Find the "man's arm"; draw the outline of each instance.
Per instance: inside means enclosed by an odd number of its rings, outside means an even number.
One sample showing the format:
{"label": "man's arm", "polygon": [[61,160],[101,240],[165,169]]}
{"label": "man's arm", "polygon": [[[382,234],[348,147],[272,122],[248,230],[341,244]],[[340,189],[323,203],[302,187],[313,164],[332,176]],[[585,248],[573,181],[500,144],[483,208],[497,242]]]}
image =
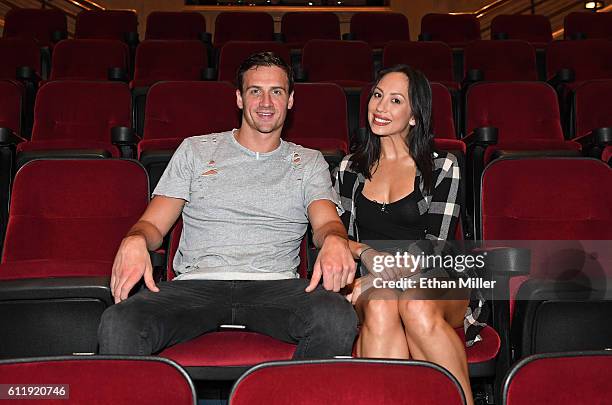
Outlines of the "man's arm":
{"label": "man's arm", "polygon": [[356,265],[348,245],[348,238],[346,230],[338,215],[334,204],[330,200],[322,199],[311,203],[308,208],[308,213],[314,236],[314,243],[320,250],[314,266],[312,279],[305,291],[310,292],[315,289],[322,277],[324,289],[337,292],[348,284],[352,283],[355,275]]}
{"label": "man's arm", "polygon": [[153,280],[153,271],[148,250],[154,250],[160,247],[166,234],[178,218],[186,200],[161,196],[154,196],[141,218],[130,230],[122,241],[114,260],[110,285],[116,304],[126,299],[130,291],[139,280],[144,276],[145,285],[153,292],[159,291]]}

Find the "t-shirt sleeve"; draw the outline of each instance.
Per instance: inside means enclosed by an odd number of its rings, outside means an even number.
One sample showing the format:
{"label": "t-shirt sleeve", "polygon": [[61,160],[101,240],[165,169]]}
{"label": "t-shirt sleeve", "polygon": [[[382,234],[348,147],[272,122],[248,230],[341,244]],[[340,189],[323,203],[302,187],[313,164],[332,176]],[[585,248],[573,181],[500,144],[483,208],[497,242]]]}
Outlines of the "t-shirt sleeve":
{"label": "t-shirt sleeve", "polygon": [[170,161],[152,194],[157,195],[182,199],[188,202],[190,201],[190,189],[193,172],[193,151],[189,139],[185,139],[173,155]]}
{"label": "t-shirt sleeve", "polygon": [[331,177],[328,165],[321,153],[317,151],[310,168],[306,172],[306,176],[304,180],[304,206],[306,210],[313,201],[325,199],[331,201],[335,204],[339,215],[341,215],[344,211],[340,202],[340,199],[337,193],[332,186]]}

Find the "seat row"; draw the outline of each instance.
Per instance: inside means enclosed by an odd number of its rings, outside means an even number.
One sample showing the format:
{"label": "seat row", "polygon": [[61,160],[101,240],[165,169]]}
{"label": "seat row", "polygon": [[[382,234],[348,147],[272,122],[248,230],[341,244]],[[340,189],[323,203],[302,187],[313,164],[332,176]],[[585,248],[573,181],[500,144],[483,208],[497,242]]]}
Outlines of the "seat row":
{"label": "seat row", "polygon": [[[0,113],[0,126],[4,128],[0,145],[4,155],[0,160],[2,176],[0,198],[5,216],[12,177],[16,169],[36,158],[57,156],[138,158],[148,170],[152,188],[156,184],[173,152],[185,137],[223,131],[240,126],[240,113],[235,104],[235,89],[225,82],[160,82],[150,88],[145,107],[133,98],[126,84],[113,82],[55,81],[43,85],[38,94],[32,137],[27,141],[14,134],[11,129],[19,127],[20,90],[10,82],[0,82],[0,102],[4,107]],[[477,218],[480,175],[485,166],[497,157],[522,153],[574,156],[584,155],[608,160],[612,146],[612,135],[608,95],[612,87],[612,81],[588,81],[576,89],[574,98],[573,135],[569,140],[564,138],[556,94],[548,84],[535,82],[483,83],[472,85],[467,93],[467,106],[465,116],[465,137],[457,140],[451,92],[446,87],[436,83],[432,84],[433,113],[432,130],[436,147],[465,154],[467,214],[466,233],[474,237],[479,225],[468,218]],[[295,89],[295,104],[288,116],[283,135],[285,139],[321,151],[333,168],[365,132],[370,86],[357,90],[356,120],[362,129],[350,137],[345,93],[338,85],[331,83],[297,83]],[[138,116],[142,118],[143,138],[133,133],[133,122],[138,122]]]}
{"label": "seat row", "polygon": [[[602,350],[608,347],[612,336],[607,320],[611,309],[608,284],[612,270],[612,259],[605,243],[612,239],[612,195],[608,192],[612,186],[612,169],[599,160],[577,157],[505,157],[490,163],[481,175],[482,193],[479,199],[480,233],[486,242],[481,248],[496,247],[486,266],[502,288],[496,289],[491,301],[493,313],[489,325],[481,333],[482,340],[466,349],[471,377],[497,381],[498,387],[511,364],[531,354],[572,350]],[[127,230],[140,216],[148,203],[150,191],[146,171],[136,161],[117,159],[39,159],[26,164],[17,172],[12,190],[7,231],[0,266],[0,319],[6,327],[0,328],[0,357],[7,358],[97,352],[97,331],[101,313],[114,302],[110,294],[109,279],[115,252]],[[159,355],[181,364],[193,378],[208,380],[233,380],[251,366],[264,361],[291,359],[296,346],[252,332],[220,331],[203,335],[166,349]],[[153,254],[156,281],[173,277],[171,264],[182,231],[179,222],[173,229],[165,251]],[[543,241],[552,239],[562,242],[555,244],[527,244],[532,254],[525,256],[518,247],[526,240]],[[307,252],[302,251],[301,277],[306,277]],[[463,328],[455,331],[462,337]]]}
{"label": "seat row", "polygon": [[[517,41],[475,41],[465,48],[465,65],[467,73],[462,83],[455,81],[453,75],[452,51],[446,44],[432,42],[392,42],[384,47],[382,65],[386,67],[401,63],[408,64],[424,72],[430,81],[442,83],[452,91],[458,131],[462,133],[462,113],[466,99],[459,93],[478,81],[535,81],[538,76],[533,48],[528,43]],[[221,49],[218,73],[207,68],[207,56],[204,45],[197,41],[151,41],[142,42],[137,49],[134,79],[130,81],[139,113],[136,120],[136,131],[142,135],[145,100],[148,87],[158,81],[171,80],[198,80],[203,78],[224,81],[233,81],[238,65],[250,54],[260,51],[273,51],[289,63],[290,51],[285,45],[273,42],[229,42]],[[373,60],[370,48],[364,42],[312,40],[306,44],[296,76],[301,81],[336,83],[344,88],[349,100],[349,127],[352,133],[357,127],[358,92],[373,80]],[[550,44],[548,50],[548,81],[556,88],[563,117],[570,117],[573,89],[589,79],[612,79],[611,60],[612,42],[601,40],[557,41]],[[50,80],[127,80],[130,69],[127,47],[118,41],[96,40],[67,40],[59,42],[54,51]],[[23,119],[26,127],[21,133],[27,138],[30,131],[36,90],[42,84],[37,81],[40,64],[36,45],[26,40],[1,40],[0,54],[5,62],[0,70],[0,79],[19,80],[27,88]],[[573,134],[569,121],[563,123],[567,136]]]}
{"label": "seat row", "polygon": [[[466,403],[464,394],[456,380],[445,370],[431,363],[416,361],[362,360],[329,360],[281,362],[271,362],[259,365],[246,372],[234,385],[229,398],[230,405],[251,405],[263,403],[274,405],[334,403],[338,405],[384,403],[402,403],[408,398],[416,405],[436,404],[461,405]],[[170,403],[178,405],[195,405],[198,399],[194,384],[179,365],[170,361],[153,357],[92,356],[83,358],[73,357],[58,357],[42,359],[0,361],[0,383],[13,386],[12,398],[30,398],[32,392],[21,385],[40,380],[53,387],[47,397],[62,400],[69,397],[72,403],[97,403],[130,404]],[[552,401],[559,405],[580,405],[605,403],[612,393],[611,386],[605,377],[612,372],[612,355],[608,352],[577,352],[532,356],[517,364],[505,378],[503,405],[547,404]],[[84,374],[93,378],[83,378]],[[295,383],[307,379],[305,383]]]}
{"label": "seat row", "polygon": [[[37,39],[43,46],[50,46],[59,38],[66,37],[66,15],[56,9],[11,9],[5,17],[4,37],[28,37]],[[130,10],[86,10],[76,16],[75,38],[105,38],[137,40],[137,14]],[[340,39],[340,25],[338,15],[332,12],[290,12],[284,14],[281,23],[281,37],[293,48],[301,48],[306,41],[312,39]],[[409,23],[403,14],[392,13],[359,12],[353,15],[350,24],[350,32],[346,37],[368,42],[373,48],[379,48],[391,40],[410,40]],[[214,46],[218,48],[229,40],[255,40],[272,41],[275,37],[272,15],[261,12],[221,12],[215,22]],[[420,38],[445,42],[454,47],[461,47],[470,41],[481,39],[481,26],[476,14],[429,14],[422,17]],[[195,12],[165,12],[158,11],[148,14],[145,39],[201,39],[206,37],[206,23],[202,14]],[[543,15],[498,15],[491,21],[492,38],[516,39],[528,41],[541,47],[552,40],[551,22]],[[592,38],[612,38],[610,13],[573,12],[564,18],[565,39]]]}

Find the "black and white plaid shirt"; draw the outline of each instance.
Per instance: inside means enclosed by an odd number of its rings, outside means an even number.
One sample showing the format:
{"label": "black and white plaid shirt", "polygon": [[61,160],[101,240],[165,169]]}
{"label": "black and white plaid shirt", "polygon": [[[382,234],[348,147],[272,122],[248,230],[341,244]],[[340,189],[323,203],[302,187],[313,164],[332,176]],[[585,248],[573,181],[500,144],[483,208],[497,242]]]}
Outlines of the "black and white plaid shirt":
{"label": "black and white plaid shirt", "polygon": [[[431,194],[425,193],[421,172],[416,168],[417,182],[419,186],[420,197],[417,204],[420,215],[426,215],[425,222],[426,226],[425,239],[435,241],[453,239],[461,208],[457,201],[460,189],[461,173],[460,167],[455,156],[450,153],[434,152],[433,158],[434,168],[434,182]],[[341,217],[351,239],[359,241],[359,231],[357,225],[356,198],[362,191],[366,180],[363,174],[352,170],[351,155],[347,155],[335,171],[335,182],[334,187],[340,198],[344,212]],[[471,300],[465,316],[464,326],[467,347],[482,339],[478,333],[485,326],[488,313],[482,293],[477,290],[473,290]]]}

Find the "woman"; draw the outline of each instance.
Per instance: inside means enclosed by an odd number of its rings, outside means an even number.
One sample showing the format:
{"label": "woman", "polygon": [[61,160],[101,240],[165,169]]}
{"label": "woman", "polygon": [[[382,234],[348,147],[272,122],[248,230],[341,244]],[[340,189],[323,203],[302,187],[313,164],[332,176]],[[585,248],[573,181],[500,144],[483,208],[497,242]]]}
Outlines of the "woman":
{"label": "woman", "polygon": [[[469,299],[469,293],[455,299],[438,299],[445,291],[430,289],[409,288],[405,290],[385,288],[371,288],[375,277],[397,278],[401,276],[395,270],[387,268],[382,274],[371,271],[376,257],[384,254],[361,242],[372,240],[442,240],[452,238],[458,219],[460,208],[457,202],[460,172],[456,158],[451,154],[433,151],[430,127],[431,113],[431,88],[423,74],[404,64],[382,70],[371,92],[368,107],[369,132],[354,153],[343,160],[336,175],[336,189],[341,196],[344,209],[343,220],[351,238],[350,246],[354,258],[361,260],[362,277],[355,281],[352,292],[346,297],[353,302],[362,323],[361,333],[357,344],[357,354],[361,357],[375,357],[426,360],[439,364],[447,369],[458,379],[471,405],[472,399],[464,344],[469,345],[480,339],[478,332],[485,317],[482,299]],[[440,277],[439,269],[420,269],[417,278],[426,278],[435,273]],[[466,325],[466,342],[462,342],[454,329]],[[442,272],[442,277],[460,277],[452,272]]]}

